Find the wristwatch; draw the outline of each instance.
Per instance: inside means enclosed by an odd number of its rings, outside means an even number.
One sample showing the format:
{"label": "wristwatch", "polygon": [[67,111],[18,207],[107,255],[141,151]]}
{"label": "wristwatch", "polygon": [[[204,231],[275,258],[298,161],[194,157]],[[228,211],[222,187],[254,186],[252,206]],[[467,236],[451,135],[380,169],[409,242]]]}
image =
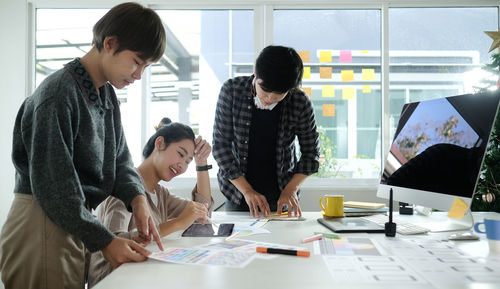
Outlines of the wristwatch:
{"label": "wristwatch", "polygon": [[205,166],[196,166],[196,171],[209,171],[207,170],[212,169],[212,165],[207,165]]}

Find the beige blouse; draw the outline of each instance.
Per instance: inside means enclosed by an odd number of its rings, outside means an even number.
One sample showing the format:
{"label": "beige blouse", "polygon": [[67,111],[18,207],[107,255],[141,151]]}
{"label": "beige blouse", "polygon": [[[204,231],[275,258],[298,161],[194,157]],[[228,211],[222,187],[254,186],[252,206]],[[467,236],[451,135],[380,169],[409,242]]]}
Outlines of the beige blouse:
{"label": "beige blouse", "polygon": [[[119,237],[130,239],[137,233],[135,222],[131,212],[128,211],[123,202],[111,196],[97,207],[97,219],[112,232]],[[186,206],[189,201],[180,197],[173,195],[164,187],[157,183],[154,191],[158,199],[158,207],[148,193],[146,195],[150,211],[157,227],[162,223],[179,216]],[[91,255],[88,277],[88,285],[90,289],[112,271],[112,266],[104,257],[101,251],[97,251]],[[208,200],[197,192],[197,185],[192,192],[192,200],[201,203],[206,203],[210,212],[213,205],[213,199]]]}

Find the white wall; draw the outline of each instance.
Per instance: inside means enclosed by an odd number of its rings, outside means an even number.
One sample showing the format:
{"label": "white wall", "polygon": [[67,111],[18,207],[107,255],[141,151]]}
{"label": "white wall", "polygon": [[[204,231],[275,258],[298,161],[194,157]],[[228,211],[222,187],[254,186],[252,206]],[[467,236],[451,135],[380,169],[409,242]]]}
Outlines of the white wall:
{"label": "white wall", "polygon": [[22,102],[26,94],[27,40],[27,5],[26,0],[0,0],[0,7],[0,89],[0,130],[1,134],[0,141],[0,162],[1,166],[0,173],[0,226],[3,226],[13,198],[14,178],[14,168],[11,160],[12,140],[12,135],[14,122],[18,109]]}

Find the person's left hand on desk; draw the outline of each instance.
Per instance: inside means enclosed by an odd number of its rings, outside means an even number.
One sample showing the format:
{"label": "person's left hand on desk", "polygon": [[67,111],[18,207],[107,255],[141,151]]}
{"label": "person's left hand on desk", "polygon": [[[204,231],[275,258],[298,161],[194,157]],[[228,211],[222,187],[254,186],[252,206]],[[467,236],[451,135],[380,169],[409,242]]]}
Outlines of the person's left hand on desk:
{"label": "person's left hand on desk", "polygon": [[[286,205],[288,208],[288,216],[302,216],[301,210],[300,208],[296,190],[288,189],[288,187],[285,187],[280,196],[277,203],[277,213],[279,216],[282,212],[282,208]],[[293,208],[293,213],[292,211]]]}

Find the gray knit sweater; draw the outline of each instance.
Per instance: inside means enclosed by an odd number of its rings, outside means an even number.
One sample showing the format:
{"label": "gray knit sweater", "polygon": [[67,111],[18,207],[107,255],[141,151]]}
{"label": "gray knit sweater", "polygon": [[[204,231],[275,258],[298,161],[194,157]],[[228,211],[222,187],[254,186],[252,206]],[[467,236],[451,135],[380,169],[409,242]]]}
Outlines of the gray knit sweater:
{"label": "gray knit sweater", "polygon": [[112,195],[122,200],[129,210],[132,199],[139,194],[143,194],[144,190],[139,177],[133,166],[126,142],[121,122],[119,104],[113,89],[109,83],[100,88],[99,96],[90,76],[77,58],[43,81],[33,94],[25,100],[18,113],[14,127],[12,156],[16,171],[15,192],[33,195],[49,218],[67,232],[80,238],[88,249],[92,252],[105,248],[115,236],[91,215],[86,207],[96,208],[107,196]]}

